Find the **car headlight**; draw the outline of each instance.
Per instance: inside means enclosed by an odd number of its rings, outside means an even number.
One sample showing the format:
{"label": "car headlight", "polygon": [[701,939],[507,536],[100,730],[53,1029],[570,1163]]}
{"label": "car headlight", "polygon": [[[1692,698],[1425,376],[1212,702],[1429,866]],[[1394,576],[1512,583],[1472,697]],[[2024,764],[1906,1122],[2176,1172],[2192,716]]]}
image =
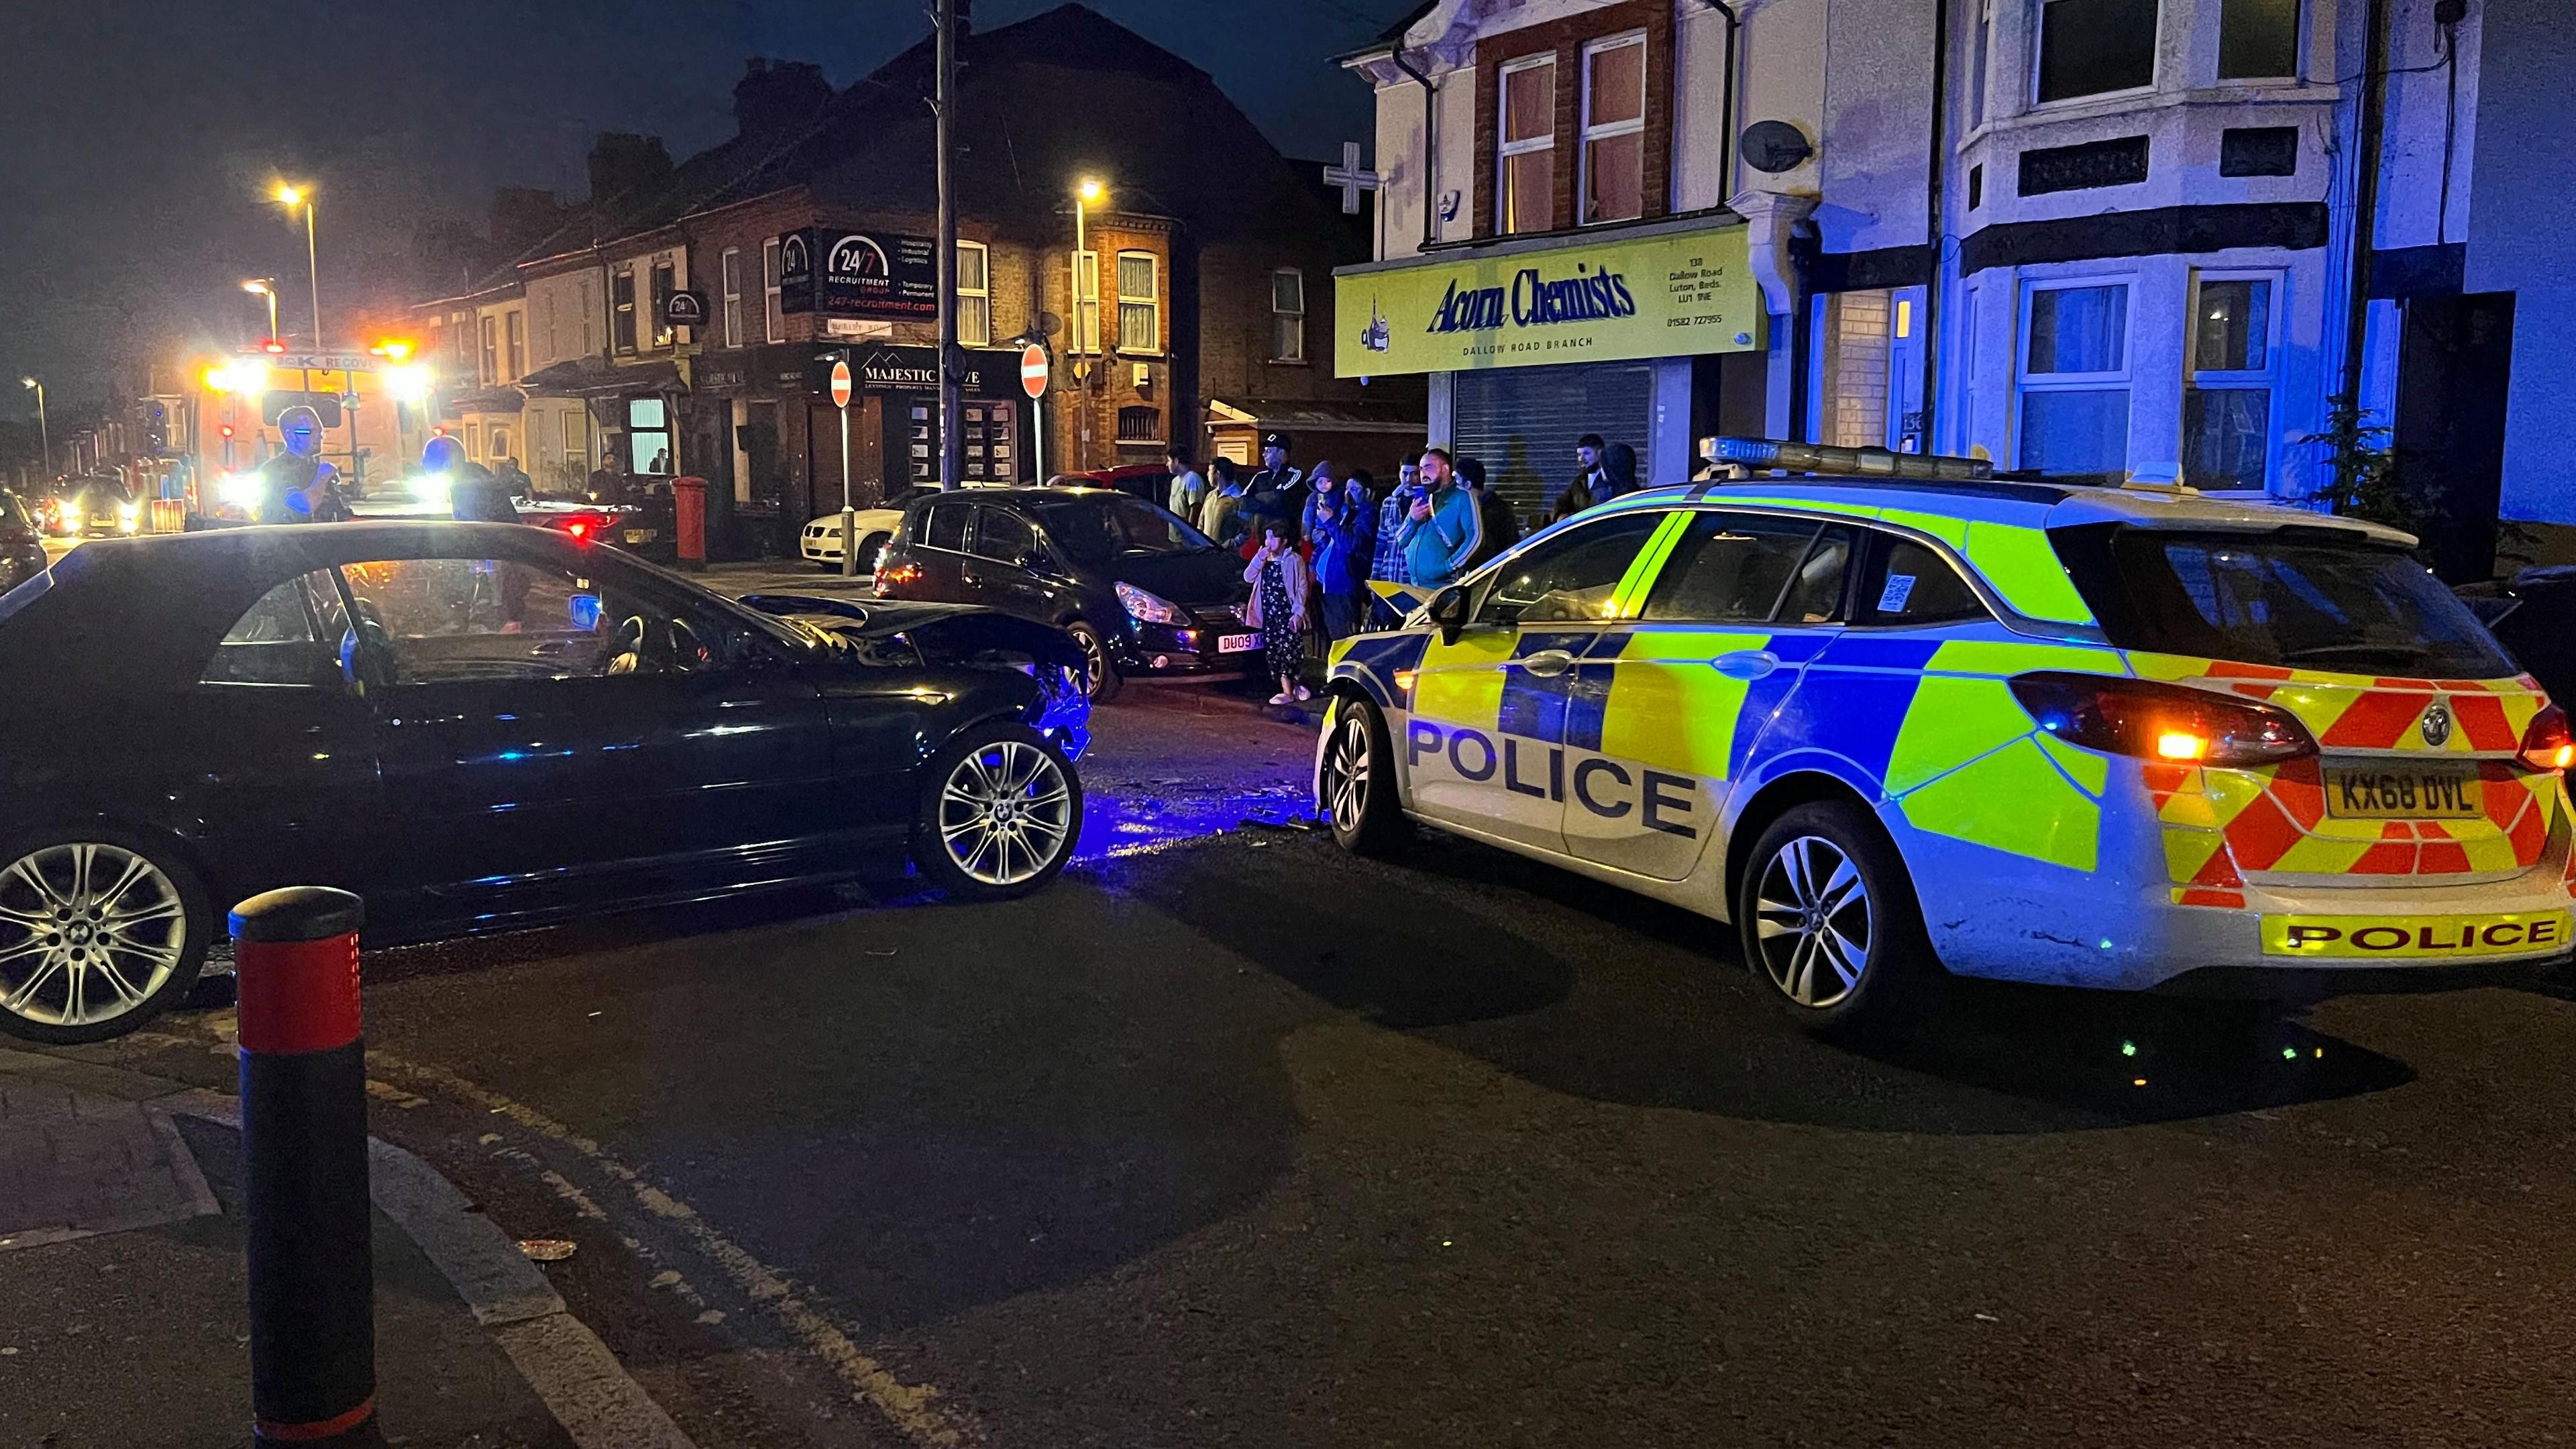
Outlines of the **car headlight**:
{"label": "car headlight", "polygon": [[216,491],[222,505],[248,510],[255,508],[260,500],[260,479],[255,473],[230,472],[223,474]]}
{"label": "car headlight", "polygon": [[1176,606],[1152,593],[1127,583],[1121,582],[1115,585],[1116,594],[1123,608],[1135,621],[1164,624],[1174,624],[1181,621],[1182,615]]}
{"label": "car headlight", "polygon": [[141,509],[139,503],[127,502],[119,506],[118,515],[120,530],[126,532],[133,532],[138,529],[141,515]]}
{"label": "car headlight", "polygon": [[452,511],[453,503],[452,495],[453,479],[449,473],[439,472],[422,475],[414,479],[411,491],[416,504],[422,507],[441,512]]}
{"label": "car headlight", "polygon": [[77,528],[83,523],[85,510],[80,504],[67,502],[63,505],[62,516],[67,527]]}

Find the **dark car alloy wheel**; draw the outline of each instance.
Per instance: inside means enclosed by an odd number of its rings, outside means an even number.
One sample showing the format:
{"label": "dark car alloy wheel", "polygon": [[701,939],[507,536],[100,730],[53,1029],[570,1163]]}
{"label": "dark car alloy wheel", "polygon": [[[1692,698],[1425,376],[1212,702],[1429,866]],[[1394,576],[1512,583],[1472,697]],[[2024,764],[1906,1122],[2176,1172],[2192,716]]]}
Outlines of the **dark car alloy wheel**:
{"label": "dark car alloy wheel", "polygon": [[1039,888],[1061,871],[1072,855],[1081,824],[1082,798],[1078,781],[1061,751],[1033,730],[1019,724],[991,724],[972,730],[932,766],[914,855],[928,878],[954,894],[987,899],[1017,897]]}
{"label": "dark car alloy wheel", "polygon": [[0,1005],[18,1033],[57,1042],[98,1039],[129,1029],[138,1014],[149,1014],[191,984],[205,942],[191,940],[188,894],[172,872],[136,850],[104,842],[72,842],[36,847],[0,869]]}
{"label": "dark car alloy wheel", "polygon": [[1123,686],[1123,680],[1110,657],[1104,640],[1097,630],[1086,622],[1077,621],[1066,629],[1081,651],[1088,685],[1088,693],[1095,703],[1106,704],[1113,701]]}

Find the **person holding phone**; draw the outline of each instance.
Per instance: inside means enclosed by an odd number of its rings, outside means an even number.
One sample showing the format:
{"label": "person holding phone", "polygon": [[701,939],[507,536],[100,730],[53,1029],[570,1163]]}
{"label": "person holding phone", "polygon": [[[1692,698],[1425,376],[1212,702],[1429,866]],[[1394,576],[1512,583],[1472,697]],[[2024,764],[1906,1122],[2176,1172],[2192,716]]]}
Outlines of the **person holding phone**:
{"label": "person holding phone", "polygon": [[1309,699],[1310,691],[1302,684],[1303,642],[1311,587],[1305,561],[1289,538],[1294,523],[1267,516],[1262,523],[1261,541],[1244,575],[1254,589],[1246,613],[1246,623],[1259,630],[1263,638],[1266,668],[1281,686],[1269,702],[1279,706]]}

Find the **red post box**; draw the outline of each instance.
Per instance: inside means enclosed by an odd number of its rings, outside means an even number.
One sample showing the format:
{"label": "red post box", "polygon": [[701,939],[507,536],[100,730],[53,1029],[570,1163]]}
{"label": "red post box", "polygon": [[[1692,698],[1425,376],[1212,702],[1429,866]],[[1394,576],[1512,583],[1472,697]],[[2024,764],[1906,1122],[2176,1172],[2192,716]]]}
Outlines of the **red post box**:
{"label": "red post box", "polygon": [[687,569],[703,568],[707,559],[707,479],[697,476],[683,476],[673,479],[677,555],[680,566]]}

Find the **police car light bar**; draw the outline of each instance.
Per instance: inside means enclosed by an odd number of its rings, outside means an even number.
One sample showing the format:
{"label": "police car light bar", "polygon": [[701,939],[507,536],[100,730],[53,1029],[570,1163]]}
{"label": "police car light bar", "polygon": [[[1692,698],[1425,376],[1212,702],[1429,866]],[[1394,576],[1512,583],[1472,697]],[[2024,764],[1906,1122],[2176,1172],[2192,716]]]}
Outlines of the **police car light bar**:
{"label": "police car light bar", "polygon": [[1987,480],[1994,470],[1989,460],[1954,456],[1902,453],[1880,448],[1855,448],[1797,443],[1750,437],[1717,437],[1708,440],[1701,451],[1715,463],[1739,465],[1749,469],[1869,477],[1907,478],[1962,482]]}

